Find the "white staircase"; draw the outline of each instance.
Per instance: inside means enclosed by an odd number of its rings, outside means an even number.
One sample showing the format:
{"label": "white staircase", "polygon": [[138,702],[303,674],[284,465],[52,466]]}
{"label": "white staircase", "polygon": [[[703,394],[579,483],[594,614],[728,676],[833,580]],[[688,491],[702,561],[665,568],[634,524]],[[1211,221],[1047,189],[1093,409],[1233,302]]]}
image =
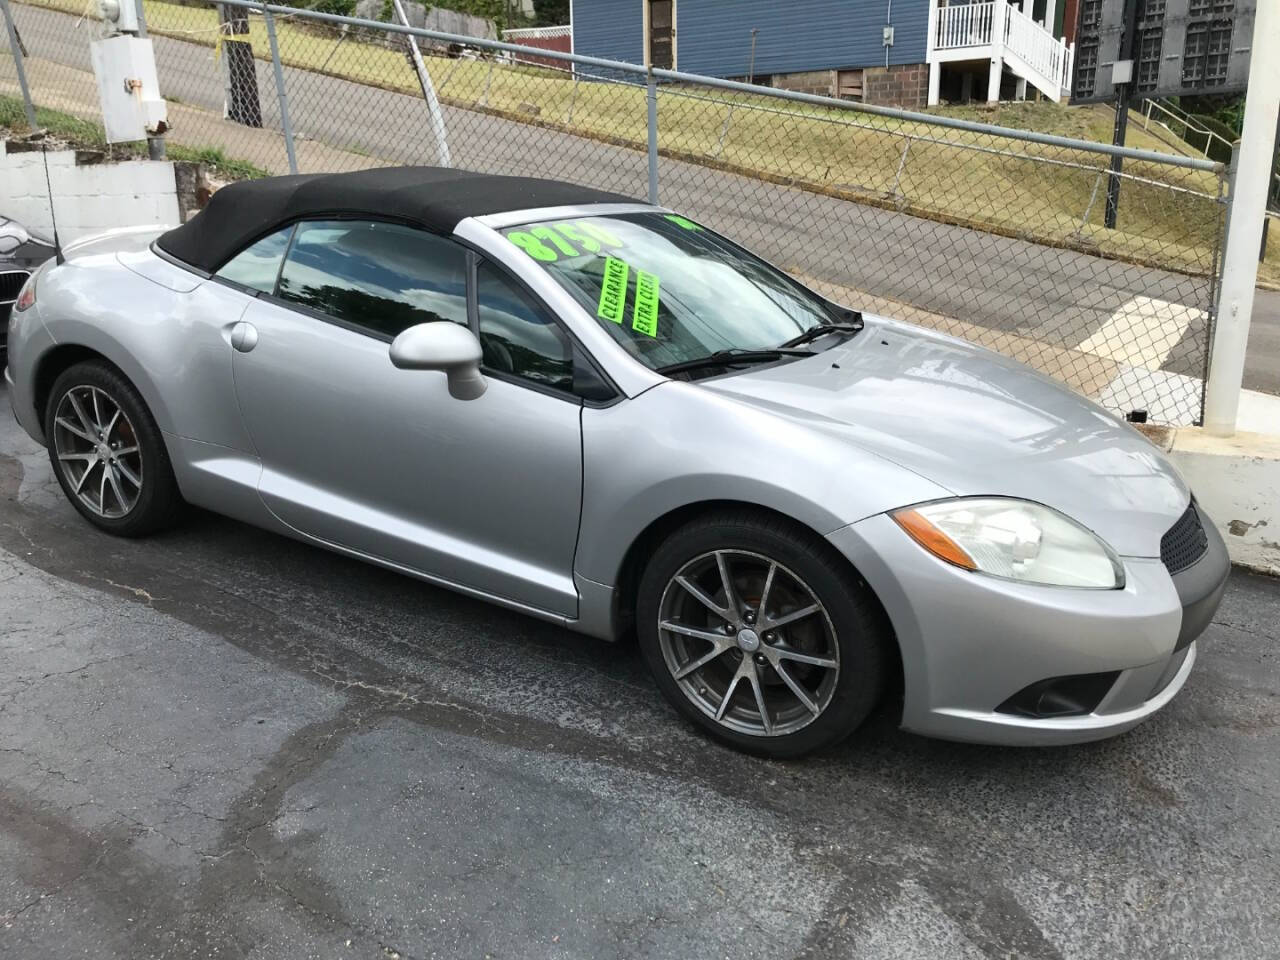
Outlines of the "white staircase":
{"label": "white staircase", "polygon": [[937,103],[938,75],[942,63],[985,60],[990,62],[988,101],[998,100],[1000,75],[1004,67],[1057,103],[1069,95],[1074,57],[1074,45],[1067,45],[1006,0],[941,6],[933,9],[927,56],[931,69],[929,103]]}

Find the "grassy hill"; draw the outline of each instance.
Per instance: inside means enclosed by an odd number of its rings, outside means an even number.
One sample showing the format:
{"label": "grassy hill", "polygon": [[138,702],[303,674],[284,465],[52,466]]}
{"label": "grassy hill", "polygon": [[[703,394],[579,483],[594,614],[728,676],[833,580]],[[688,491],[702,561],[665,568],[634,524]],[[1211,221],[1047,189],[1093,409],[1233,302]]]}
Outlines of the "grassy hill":
{"label": "grassy hill", "polygon": [[[1196,274],[1209,273],[1222,229],[1221,183],[1215,174],[1135,161],[1126,163],[1118,230],[1102,226],[1108,157],[838,108],[790,104],[766,97],[685,85],[663,85],[659,97],[659,144],[663,155],[851,200],[1039,242]],[[564,72],[477,59],[453,58],[423,48],[440,99],[448,105],[642,150],[647,137],[644,87],[614,82],[576,82]],[[281,58],[287,65],[417,95],[418,83],[402,51],[298,19],[277,20]],[[1113,114],[1106,106],[1070,107],[1044,102],[938,108],[933,113],[1109,143]],[[218,49],[219,27],[213,8],[145,0],[150,32]],[[1142,130],[1140,121],[1130,124],[1130,145],[1168,153],[1176,149]],[[263,22],[253,17],[246,40],[259,60],[271,57]],[[40,4],[83,15],[82,0],[36,0]],[[1280,264],[1274,256],[1264,266],[1264,278],[1280,284]],[[331,146],[359,151],[356,139]]]}

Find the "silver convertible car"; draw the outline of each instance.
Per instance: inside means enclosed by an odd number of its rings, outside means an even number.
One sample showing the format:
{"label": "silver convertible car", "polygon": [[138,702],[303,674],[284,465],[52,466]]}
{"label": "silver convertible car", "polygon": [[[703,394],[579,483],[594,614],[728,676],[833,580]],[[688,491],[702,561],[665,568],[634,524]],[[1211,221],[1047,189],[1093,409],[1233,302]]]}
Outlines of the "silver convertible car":
{"label": "silver convertible car", "polygon": [[121,231],[71,244],[22,289],[9,325],[9,396],[20,424],[49,450],[56,476],[73,506],[98,528],[133,537],[174,522],[184,501],[609,640],[634,636],[662,692],[683,715],[733,746],[771,756],[796,756],[849,735],[885,695],[900,699],[904,729],[957,740],[1034,745],[1084,741],[1128,730],[1171,701],[1196,661],[1196,639],[1217,609],[1229,570],[1223,543],[1170,463],[1132,427],[1042,375],[969,343],[834,304],[710,229],[669,210],[568,184],[422,167],[239,182],[218,192],[200,215],[172,231]]}

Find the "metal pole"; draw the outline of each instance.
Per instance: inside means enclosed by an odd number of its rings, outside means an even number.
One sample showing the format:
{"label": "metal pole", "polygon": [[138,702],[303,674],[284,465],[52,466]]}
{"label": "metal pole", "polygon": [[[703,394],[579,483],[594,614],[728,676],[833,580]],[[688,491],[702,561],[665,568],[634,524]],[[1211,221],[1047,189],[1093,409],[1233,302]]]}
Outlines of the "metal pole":
{"label": "metal pole", "polygon": [[[1105,228],[1112,229],[1116,228],[1120,186],[1123,158],[1117,155],[1112,158],[1104,218]],[[1132,80],[1117,87],[1116,115],[1113,133],[1113,146],[1125,146]],[[1137,0],[1126,0],[1124,11],[1124,28],[1118,60],[1129,61],[1131,71],[1137,21]]]}
{"label": "metal pole", "polygon": [[280,59],[274,17],[270,10],[264,8],[263,13],[268,37],[276,86],[278,95],[281,122],[290,174],[298,174],[298,169],[295,146],[281,61]]}
{"label": "metal pole", "polygon": [[[149,160],[160,161],[166,159],[166,148],[163,133],[147,136]],[[137,22],[136,36],[141,39],[147,39],[148,33],[143,0],[134,0]]]}
{"label": "metal pole", "polygon": [[651,66],[647,75],[647,121],[648,153],[648,199],[651,204],[658,204],[658,183],[657,96],[656,80]]}
{"label": "metal pole", "polygon": [[[218,4],[219,24],[223,32],[222,55],[227,86],[226,117],[236,123],[260,129],[263,125],[255,59],[250,42],[249,9]],[[267,12],[264,6],[259,12]]]}
{"label": "metal pole", "polygon": [[[906,163],[912,138],[909,136],[904,137],[904,147],[895,175],[892,187],[890,193],[890,197],[897,203],[899,194],[899,188],[903,171]],[[902,200],[906,199],[904,193]]]}
{"label": "metal pole", "polygon": [[566,124],[572,124],[574,107],[576,102],[576,96],[578,89],[578,85],[579,79],[576,70],[573,73],[573,78],[570,97],[566,119]]}
{"label": "metal pole", "polygon": [[[1258,258],[1261,264],[1265,259],[1268,241],[1270,218],[1264,215],[1262,235]],[[1280,118],[1278,118],[1274,141],[1272,165],[1272,172],[1280,165]],[[1272,193],[1271,178],[1269,178],[1265,203],[1269,206],[1272,199]]]}
{"label": "metal pole", "polygon": [[[436,161],[438,166],[451,167],[451,160],[445,125],[439,102],[415,38],[411,34],[406,36],[411,58],[421,88],[428,112],[429,122],[436,147]],[[397,17],[406,28],[410,25],[401,0],[392,0]],[[486,100],[488,86],[486,81]]]}
{"label": "metal pole", "polygon": [[1257,259],[1272,168],[1273,138],[1280,113],[1280,72],[1266,53],[1280,49],[1280,3],[1260,3],[1256,9],[1245,113],[1237,173],[1230,200],[1229,229],[1224,250],[1222,279],[1206,394],[1205,431],[1214,436],[1231,436],[1235,430],[1258,267]]}
{"label": "metal pole", "polygon": [[0,0],[0,7],[3,11],[6,23],[10,47],[15,63],[19,85],[23,98],[26,117],[29,129],[33,131],[38,130],[36,113],[31,97],[27,81],[23,59],[23,53],[9,5],[8,0]]}
{"label": "metal pole", "polygon": [[750,32],[751,34],[751,43],[747,83],[751,85],[754,81],[754,62],[757,42],[758,28],[753,27]]}

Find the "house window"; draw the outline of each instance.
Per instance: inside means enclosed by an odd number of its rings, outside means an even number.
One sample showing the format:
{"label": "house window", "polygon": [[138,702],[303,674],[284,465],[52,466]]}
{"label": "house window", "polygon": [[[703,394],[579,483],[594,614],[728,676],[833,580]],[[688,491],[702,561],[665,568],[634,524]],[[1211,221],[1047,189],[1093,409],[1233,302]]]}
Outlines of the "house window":
{"label": "house window", "polygon": [[[1182,81],[1186,85],[1218,86],[1226,83],[1233,24],[1230,20],[1188,22],[1184,52]],[[1203,6],[1217,0],[1201,0]]]}
{"label": "house window", "polygon": [[1189,0],[1188,14],[1189,18],[1230,17],[1235,13],[1235,0]]}
{"label": "house window", "polygon": [[1162,26],[1154,29],[1140,29],[1137,35],[1135,73],[1136,89],[1140,92],[1149,92],[1155,89],[1158,85],[1163,36]]}
{"label": "house window", "polygon": [[1076,95],[1080,97],[1088,97],[1094,94],[1096,87],[1096,80],[1099,44],[1096,36],[1087,40],[1082,40],[1076,54],[1076,68],[1077,84]]}
{"label": "house window", "polygon": [[1149,92],[1156,89],[1158,84],[1163,42],[1165,0],[1144,0],[1138,11],[1135,45],[1135,85],[1138,92]]}

